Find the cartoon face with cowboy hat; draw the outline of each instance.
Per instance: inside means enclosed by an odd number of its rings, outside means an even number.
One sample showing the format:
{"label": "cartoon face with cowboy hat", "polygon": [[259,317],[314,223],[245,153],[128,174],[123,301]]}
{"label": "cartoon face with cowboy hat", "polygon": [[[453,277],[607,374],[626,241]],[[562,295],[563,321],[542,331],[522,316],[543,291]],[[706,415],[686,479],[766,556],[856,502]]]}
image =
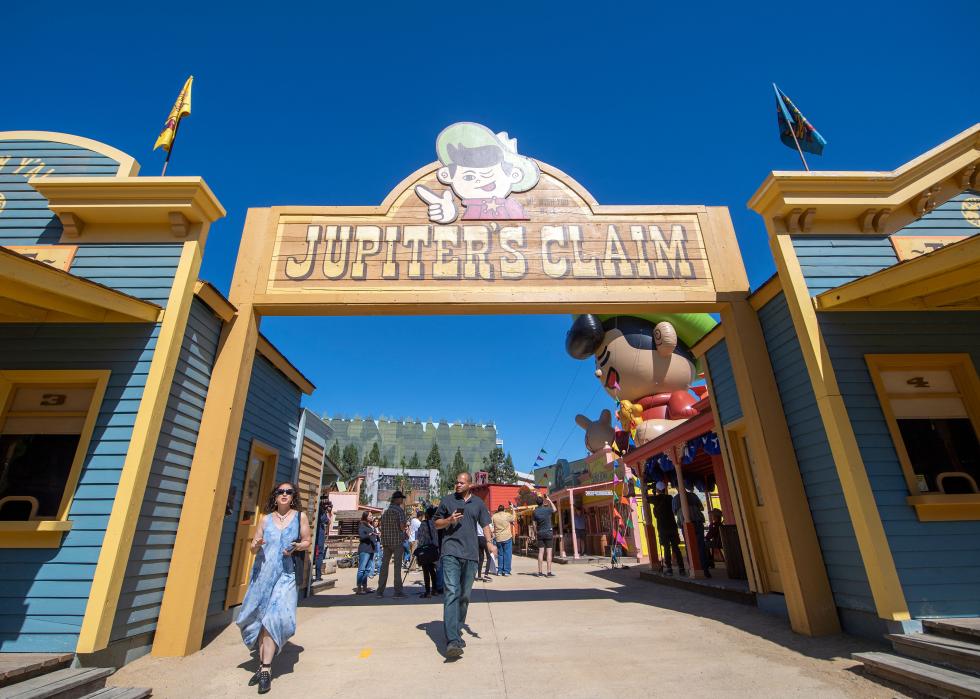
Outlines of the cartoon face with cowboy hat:
{"label": "cartoon face with cowboy hat", "polygon": [[416,186],[416,193],[428,206],[428,216],[431,221],[443,224],[454,222],[457,217],[457,207],[451,194],[456,193],[465,208],[462,220],[527,220],[527,215],[520,203],[508,198],[511,192],[527,191],[536,185],[540,176],[539,168],[533,160],[518,154],[516,139],[509,138],[506,132],[495,133],[486,127],[472,122],[459,122],[444,129],[437,138],[436,149],[441,166],[436,175],[439,182],[452,188],[439,194],[421,185]]}

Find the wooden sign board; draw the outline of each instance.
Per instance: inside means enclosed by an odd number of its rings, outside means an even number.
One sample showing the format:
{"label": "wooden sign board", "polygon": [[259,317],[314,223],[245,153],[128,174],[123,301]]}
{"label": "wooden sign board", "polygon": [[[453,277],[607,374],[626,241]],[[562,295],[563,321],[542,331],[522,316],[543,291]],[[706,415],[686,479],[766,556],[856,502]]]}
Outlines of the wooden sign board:
{"label": "wooden sign board", "polygon": [[898,257],[899,261],[909,260],[929,253],[968,237],[963,235],[945,236],[916,236],[894,235],[889,237]]}
{"label": "wooden sign board", "polygon": [[[259,231],[246,228],[245,235],[256,237],[253,246],[257,266],[252,301],[262,314],[460,313],[515,312],[618,311],[672,305],[681,310],[713,310],[718,299],[711,264],[742,267],[730,225],[720,232],[704,206],[601,206],[584,189],[560,171],[517,154],[515,142],[475,124],[456,124],[445,130],[436,143],[440,161],[421,169],[401,183],[379,207],[272,207]],[[471,152],[491,151],[511,161],[503,164],[468,157],[442,144],[448,131],[455,140],[475,139]],[[712,243],[715,250],[730,258],[708,261]]]}
{"label": "wooden sign board", "polygon": [[74,245],[33,245],[31,246],[5,246],[10,250],[24,256],[63,271],[69,271],[78,247]]}

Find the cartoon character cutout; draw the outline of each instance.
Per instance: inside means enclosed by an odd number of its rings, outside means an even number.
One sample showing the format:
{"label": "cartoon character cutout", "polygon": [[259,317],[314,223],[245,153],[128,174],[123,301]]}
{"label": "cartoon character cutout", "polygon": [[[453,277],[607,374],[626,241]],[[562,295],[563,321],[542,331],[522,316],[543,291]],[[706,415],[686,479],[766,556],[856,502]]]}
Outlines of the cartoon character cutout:
{"label": "cartoon character cutout", "polygon": [[539,182],[540,170],[533,160],[517,153],[517,139],[509,138],[506,132],[495,133],[486,127],[472,122],[459,122],[444,129],[436,139],[436,150],[441,167],[437,171],[437,181],[451,188],[439,194],[422,185],[416,186],[415,190],[420,199],[427,204],[429,221],[441,224],[451,223],[458,218],[458,210],[453,194],[459,198],[464,208],[462,220],[529,220],[521,203],[508,197],[513,192],[523,192],[531,189]]}

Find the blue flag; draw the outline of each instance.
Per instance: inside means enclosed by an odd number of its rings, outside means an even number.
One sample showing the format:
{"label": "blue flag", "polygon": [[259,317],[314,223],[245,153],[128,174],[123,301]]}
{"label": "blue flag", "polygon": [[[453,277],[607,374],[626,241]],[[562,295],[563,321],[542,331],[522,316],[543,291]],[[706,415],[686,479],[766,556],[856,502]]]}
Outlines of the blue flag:
{"label": "blue flag", "polygon": [[793,103],[777,86],[773,84],[776,96],[778,125],[781,141],[790,148],[796,149],[798,144],[801,150],[817,155],[821,155],[826,141],[807,120]]}

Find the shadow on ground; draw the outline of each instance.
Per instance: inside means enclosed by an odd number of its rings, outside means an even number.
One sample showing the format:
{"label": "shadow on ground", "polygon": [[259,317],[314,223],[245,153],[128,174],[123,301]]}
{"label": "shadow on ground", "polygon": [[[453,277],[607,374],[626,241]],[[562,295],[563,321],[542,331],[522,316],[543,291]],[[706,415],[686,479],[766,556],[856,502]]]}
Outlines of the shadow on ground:
{"label": "shadow on ground", "polygon": [[[287,641],[278,655],[274,658],[274,677],[292,674],[305,648],[288,641]],[[253,651],[250,659],[241,663],[236,667],[247,671],[249,676],[254,675],[259,669],[260,663],[257,651]]]}
{"label": "shadow on ground", "polygon": [[[552,581],[559,581],[562,576],[552,579],[540,579],[540,587],[516,590],[495,588],[489,584],[473,587],[473,603],[487,602],[497,604],[594,600],[609,600],[626,604],[642,604],[673,612],[706,619],[729,626],[815,659],[851,658],[851,653],[886,649],[886,644],[841,633],[822,637],[808,637],[792,631],[785,617],[767,613],[757,608],[708,596],[691,591],[656,584],[639,578],[639,566],[625,569],[595,569],[582,572],[606,581],[614,586],[575,588],[551,587]],[[413,592],[408,592],[408,599],[393,600],[390,589],[382,600],[372,594],[363,596],[345,595],[314,596],[301,602],[301,606],[315,608],[336,607],[385,606],[397,604],[427,604],[441,617],[442,598],[421,599]],[[444,642],[440,621],[418,626],[426,632],[439,649]],[[406,585],[406,591],[411,590],[412,585]]]}

